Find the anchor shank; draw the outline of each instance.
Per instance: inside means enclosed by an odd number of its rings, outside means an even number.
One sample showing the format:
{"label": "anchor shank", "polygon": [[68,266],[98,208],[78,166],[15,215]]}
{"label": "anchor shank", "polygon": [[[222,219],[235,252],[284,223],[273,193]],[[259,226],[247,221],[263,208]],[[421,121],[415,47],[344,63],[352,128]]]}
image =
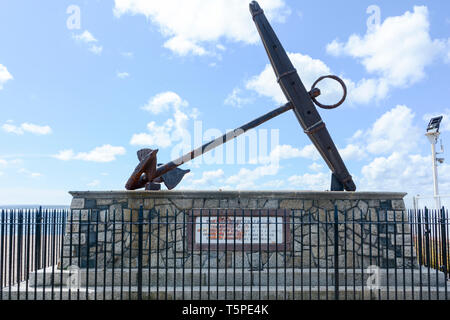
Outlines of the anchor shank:
{"label": "anchor shank", "polygon": [[250,5],[250,11],[268,56],[273,68],[279,84],[286,98],[292,103],[294,112],[298,121],[303,129],[317,149],[332,172],[341,183],[347,191],[355,191],[356,187],[329,133],[319,114],[314,105],[310,95],[304,86],[297,72],[283,47],[267,19],[264,12],[255,0]]}
{"label": "anchor shank", "polygon": [[226,133],[222,136],[215,139],[189,152],[184,155],[157,168],[155,174],[148,180],[151,181],[159,177],[171,170],[203,154],[223,144],[260,125],[292,109],[292,105],[288,103],[251,121],[238,128]]}

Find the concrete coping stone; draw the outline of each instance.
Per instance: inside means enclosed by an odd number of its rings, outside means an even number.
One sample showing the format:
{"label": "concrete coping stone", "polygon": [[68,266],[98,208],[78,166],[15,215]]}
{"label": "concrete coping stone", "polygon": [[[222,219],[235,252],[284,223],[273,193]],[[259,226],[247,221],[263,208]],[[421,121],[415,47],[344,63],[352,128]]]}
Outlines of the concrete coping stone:
{"label": "concrete coping stone", "polygon": [[197,198],[210,199],[237,198],[253,198],[276,199],[286,199],[290,198],[295,199],[320,200],[332,200],[336,199],[343,200],[388,200],[403,199],[407,193],[401,192],[364,192],[366,191],[354,192],[326,191],[297,191],[293,190],[279,191],[205,191],[186,190],[168,191],[140,191],[70,191],[69,193],[75,198],[113,199],[126,198],[186,198],[193,199]]}

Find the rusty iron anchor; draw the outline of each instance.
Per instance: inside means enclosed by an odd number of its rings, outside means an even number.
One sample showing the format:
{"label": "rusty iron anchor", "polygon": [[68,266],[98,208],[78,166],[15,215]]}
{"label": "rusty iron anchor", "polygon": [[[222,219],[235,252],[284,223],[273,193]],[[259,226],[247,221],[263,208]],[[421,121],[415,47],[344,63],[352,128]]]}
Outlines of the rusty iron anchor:
{"label": "rusty iron anchor", "polygon": [[[128,191],[145,187],[146,190],[160,190],[162,182],[170,190],[176,187],[190,170],[181,170],[179,166],[227,142],[273,118],[292,109],[299,123],[325,161],[332,173],[330,191],[355,191],[356,187],[326,127],[314,105],[327,109],[336,108],[345,101],[347,94],[345,83],[335,75],[328,75],[321,77],[314,82],[310,91],[306,90],[297,72],[264,14],[263,10],[255,0],[249,4],[251,14],[277,78],[278,83],[289,102],[274,110],[191,151],[179,158],[162,165],[157,163],[156,157],[158,150],[144,149],[138,151],[138,158],[140,162],[128,180],[125,187]],[[320,95],[320,90],[315,86],[326,77],[337,81],[343,87],[343,95],[340,101],[333,105],[323,105],[315,99]]]}

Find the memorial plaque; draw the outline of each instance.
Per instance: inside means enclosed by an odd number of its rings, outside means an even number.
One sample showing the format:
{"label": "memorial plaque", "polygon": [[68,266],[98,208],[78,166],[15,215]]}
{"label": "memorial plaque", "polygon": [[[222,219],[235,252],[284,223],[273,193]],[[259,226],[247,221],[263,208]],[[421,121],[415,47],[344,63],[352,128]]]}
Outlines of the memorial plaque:
{"label": "memorial plaque", "polygon": [[289,234],[289,214],[283,210],[219,210],[194,210],[191,215],[188,231],[189,246],[194,246],[194,250],[235,250],[285,250],[289,250],[290,235]]}

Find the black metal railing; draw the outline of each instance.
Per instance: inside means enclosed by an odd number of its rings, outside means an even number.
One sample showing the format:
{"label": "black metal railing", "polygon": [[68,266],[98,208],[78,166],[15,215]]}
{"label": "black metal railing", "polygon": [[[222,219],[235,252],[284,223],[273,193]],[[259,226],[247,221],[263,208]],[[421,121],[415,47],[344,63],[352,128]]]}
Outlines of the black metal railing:
{"label": "black metal railing", "polygon": [[31,274],[38,270],[51,267],[53,271],[56,269],[63,238],[65,233],[65,218],[69,211],[67,210],[45,209],[40,208],[38,209],[6,209],[0,210],[0,288],[1,294],[7,293],[10,298],[12,294],[12,287],[22,282],[27,286]]}
{"label": "black metal railing", "polygon": [[196,209],[176,212],[169,208],[165,211],[141,209],[103,210],[1,210],[0,231],[0,299],[97,300],[156,299],[165,300],[184,299],[221,300],[260,299],[280,300],[413,299],[448,299],[449,259],[449,216],[446,210],[377,210],[356,208],[346,211],[338,208],[307,210],[231,209]]}
{"label": "black metal railing", "polygon": [[419,264],[431,269],[439,270],[447,274],[450,263],[449,244],[450,246],[449,231],[450,225],[448,212],[443,208],[440,210],[432,210],[425,208],[425,209],[417,211],[410,215],[411,224],[413,227],[414,244],[416,249]]}

